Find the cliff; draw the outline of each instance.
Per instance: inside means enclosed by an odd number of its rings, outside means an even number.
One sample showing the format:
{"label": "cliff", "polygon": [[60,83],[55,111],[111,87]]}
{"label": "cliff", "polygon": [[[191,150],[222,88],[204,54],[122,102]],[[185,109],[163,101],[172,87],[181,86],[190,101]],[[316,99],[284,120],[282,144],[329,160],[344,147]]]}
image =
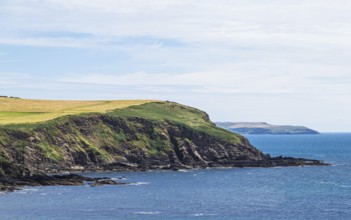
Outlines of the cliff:
{"label": "cliff", "polygon": [[263,122],[252,122],[254,123],[248,122],[216,122],[216,125],[223,128],[228,130],[234,132],[241,134],[319,134],[319,132],[311,129],[304,126],[280,125],[273,125]]}
{"label": "cliff", "polygon": [[210,121],[206,113],[193,108],[170,102],[154,102],[116,110],[106,113],[91,113],[67,116],[44,122],[32,124],[6,125],[0,127],[0,176],[18,179],[38,173],[70,171],[97,170],[129,170],[170,169],[227,166],[260,166],[264,167],[281,165],[285,166],[289,165],[320,164],[320,161],[289,158],[272,158],[253,147],[246,138],[218,127]]}

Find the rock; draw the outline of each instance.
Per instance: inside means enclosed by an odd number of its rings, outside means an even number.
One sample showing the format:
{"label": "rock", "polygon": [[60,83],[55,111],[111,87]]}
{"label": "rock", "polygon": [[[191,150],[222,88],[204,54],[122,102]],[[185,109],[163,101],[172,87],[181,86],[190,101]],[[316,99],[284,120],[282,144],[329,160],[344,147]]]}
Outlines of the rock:
{"label": "rock", "polygon": [[124,185],[129,183],[121,182],[117,182],[110,179],[100,179],[98,180],[97,180],[92,183],[90,183],[90,186],[94,187],[98,186],[109,185]]}
{"label": "rock", "polygon": [[4,177],[0,178],[0,191],[11,192],[17,190],[19,190],[21,186],[45,186],[62,185],[71,186],[80,185],[84,185],[87,181],[90,186],[115,185],[123,185],[129,183],[122,182],[118,182],[114,181],[107,177],[101,178],[92,178],[79,175],[75,174],[61,175],[47,175],[42,173],[38,173],[31,176],[26,176],[15,179]]}

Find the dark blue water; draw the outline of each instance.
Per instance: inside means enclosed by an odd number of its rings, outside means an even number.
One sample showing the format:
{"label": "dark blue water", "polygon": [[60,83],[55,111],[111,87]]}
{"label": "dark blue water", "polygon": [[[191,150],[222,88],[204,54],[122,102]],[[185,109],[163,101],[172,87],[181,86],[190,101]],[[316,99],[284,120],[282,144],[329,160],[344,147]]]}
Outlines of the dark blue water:
{"label": "dark blue water", "polygon": [[133,185],[93,187],[88,186],[66,187],[50,187],[30,188],[10,194],[0,194],[0,219],[171,219],[351,219],[351,134],[324,134],[320,135],[278,136],[265,135],[261,136],[253,135],[247,136],[253,144],[263,151],[276,156],[281,155],[319,159],[335,164],[335,166],[323,167],[301,167],[222,169],[200,170],[177,172],[135,172],[88,174],[92,176],[108,176],[114,178],[125,176],[127,182],[137,182]]}

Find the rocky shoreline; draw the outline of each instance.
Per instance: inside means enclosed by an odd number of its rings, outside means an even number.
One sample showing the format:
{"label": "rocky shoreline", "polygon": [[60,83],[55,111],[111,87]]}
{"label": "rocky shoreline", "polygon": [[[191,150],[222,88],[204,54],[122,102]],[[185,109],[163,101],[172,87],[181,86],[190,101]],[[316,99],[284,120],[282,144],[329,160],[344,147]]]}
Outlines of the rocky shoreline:
{"label": "rocky shoreline", "polygon": [[[171,170],[176,171],[182,169],[205,168],[210,168],[229,167],[233,168],[256,167],[260,167],[264,168],[280,166],[284,167],[291,166],[326,166],[330,165],[318,160],[313,160],[301,158],[284,157],[280,156],[281,157],[273,157],[266,160],[258,161],[251,161],[241,160],[229,162],[215,163],[216,162],[208,163],[207,166],[202,165],[197,166],[195,165],[191,167],[187,166],[172,165],[170,166],[147,166],[143,165],[111,164],[101,167],[97,167],[94,169],[91,167],[83,171],[97,172],[106,171],[137,171],[160,170]],[[12,192],[16,190],[21,190],[22,187],[29,186],[56,186],[60,185],[65,186],[76,186],[88,184],[93,187],[107,185],[125,185],[131,183],[125,182],[115,181],[108,177],[98,178],[86,177],[83,173],[79,174],[71,174],[53,175],[42,173],[35,173],[35,174],[20,176],[4,176],[0,177],[0,192]],[[52,170],[52,172],[57,172],[57,170]]]}
{"label": "rocky shoreline", "polygon": [[117,182],[109,178],[103,177],[105,178],[93,178],[80,175],[76,174],[56,175],[38,174],[33,175],[15,178],[7,177],[0,177],[0,192],[12,192],[16,190],[21,190],[21,187],[30,186],[59,186],[57,185],[66,186],[77,186],[87,184],[93,187],[97,186],[108,185],[124,185],[129,183],[123,182]]}

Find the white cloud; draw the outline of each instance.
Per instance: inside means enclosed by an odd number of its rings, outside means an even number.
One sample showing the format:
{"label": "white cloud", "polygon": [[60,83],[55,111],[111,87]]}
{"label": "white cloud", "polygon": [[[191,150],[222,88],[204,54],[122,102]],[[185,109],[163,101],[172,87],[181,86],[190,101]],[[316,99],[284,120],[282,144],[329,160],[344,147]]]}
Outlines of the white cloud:
{"label": "white cloud", "polygon": [[151,73],[139,72],[119,75],[115,74],[70,74],[60,79],[61,82],[70,83],[105,85],[136,86],[152,86],[155,91],[158,87],[163,92],[165,87],[173,87],[172,92],[176,90],[181,91],[186,87],[188,91],[195,93],[224,94],[295,94],[316,95],[320,94],[327,95],[333,95],[350,94],[349,85],[351,82],[351,75],[347,73],[349,69],[332,67],[320,69],[316,66],[310,65],[298,66],[285,63],[286,66],[280,64],[281,73],[273,73],[270,69],[277,69],[277,66],[263,65],[257,68],[261,69],[260,75],[255,71],[250,70],[248,66],[231,66],[231,72],[222,69],[205,72],[194,72],[177,74],[157,73]]}
{"label": "white cloud", "polygon": [[8,38],[2,37],[0,39],[0,44],[12,45],[23,46],[30,46],[51,47],[64,47],[81,48],[86,47],[86,46],[88,42],[85,42],[81,40],[70,39],[64,38],[58,39],[38,38],[25,38],[25,39],[6,37]]}
{"label": "white cloud", "polygon": [[351,19],[348,15],[351,6],[347,1],[337,0],[332,2],[323,0],[305,1],[300,0],[274,1],[229,1],[225,0],[215,1],[183,1],[179,0],[169,1],[154,0],[150,1],[140,0],[127,1],[123,0],[116,1],[108,0],[103,1],[89,0],[39,0],[26,2],[18,1],[5,1],[0,11],[4,15],[1,24],[7,32],[19,33],[29,31],[52,31],[63,30],[92,33],[96,37],[103,36],[107,41],[111,38],[122,36],[150,36],[183,40],[189,42],[232,44],[275,45],[302,45],[307,47],[328,46],[351,46],[349,38],[350,32],[350,23]]}
{"label": "white cloud", "polygon": [[3,87],[8,86],[19,85],[23,85],[26,81],[27,80],[31,78],[32,77],[28,74],[14,73],[1,73],[0,71],[0,85]]}

